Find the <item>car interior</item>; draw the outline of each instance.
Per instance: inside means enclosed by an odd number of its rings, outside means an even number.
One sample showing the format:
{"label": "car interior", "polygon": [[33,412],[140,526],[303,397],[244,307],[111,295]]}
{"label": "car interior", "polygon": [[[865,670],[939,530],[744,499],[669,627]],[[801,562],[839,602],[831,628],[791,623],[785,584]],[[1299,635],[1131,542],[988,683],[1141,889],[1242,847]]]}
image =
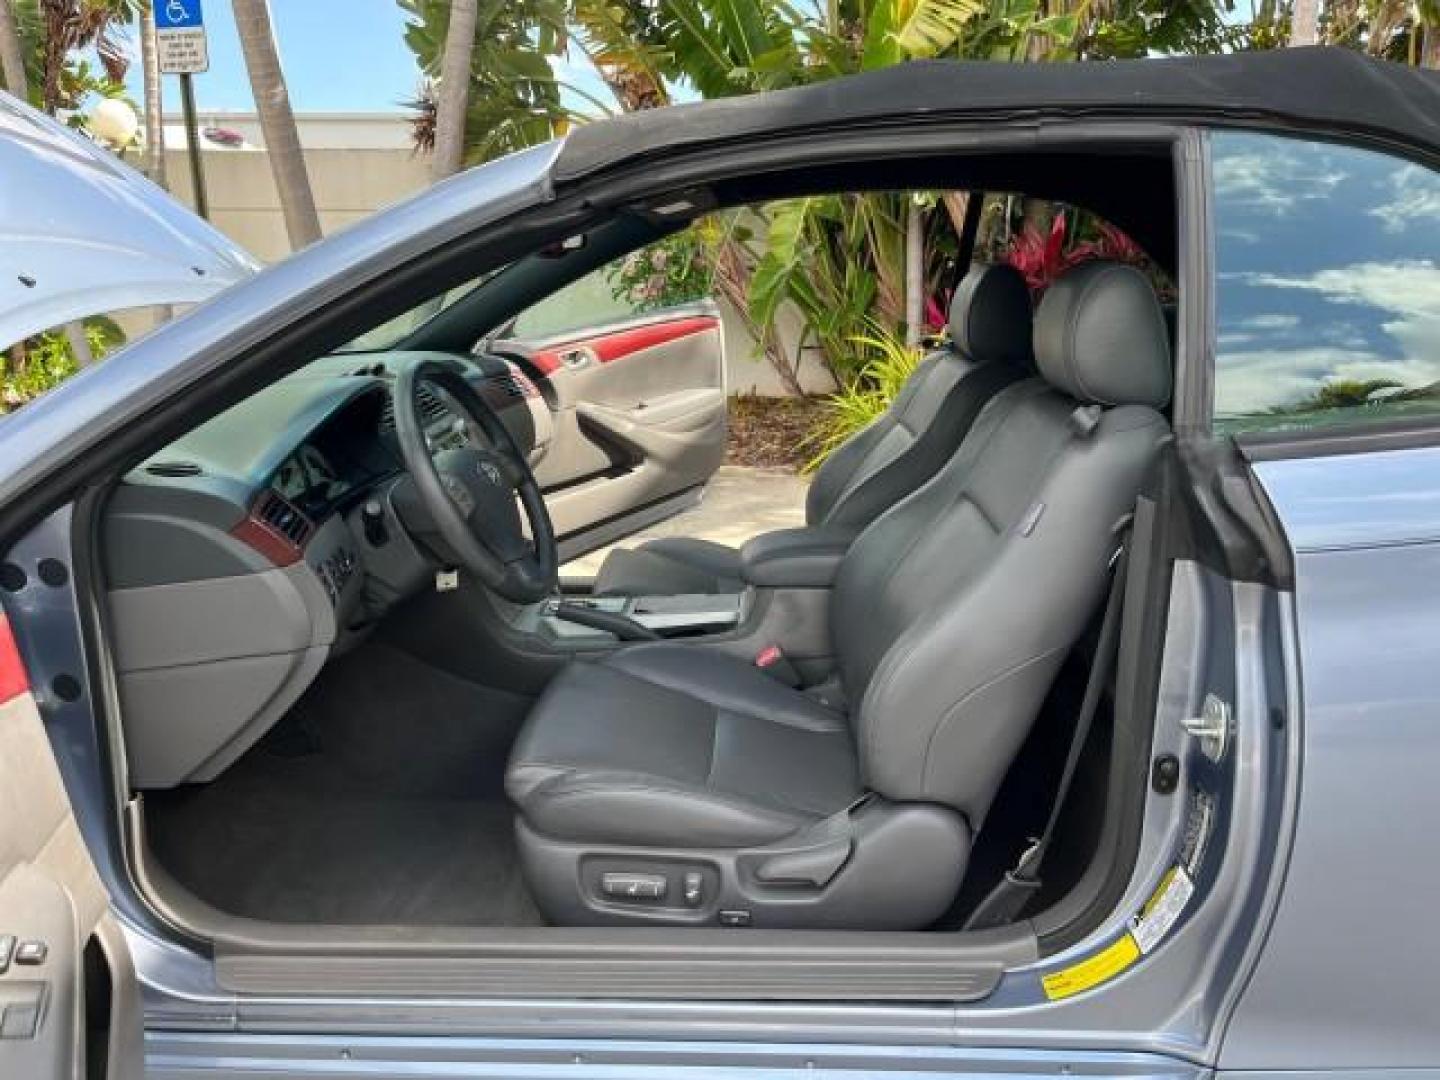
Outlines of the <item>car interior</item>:
{"label": "car interior", "polygon": [[[842,445],[811,478],[802,527],[763,533],[735,549],[692,537],[612,550],[593,581],[561,575],[564,563],[695,504],[725,453],[724,309],[709,297],[588,327],[517,332],[517,314],[708,212],[816,191],[893,190],[894,164],[725,178],[708,189],[609,210],[581,234],[523,257],[278,379],[140,463],[109,491],[100,528],[100,561],[128,790],[138,798],[133,854],[145,892],[176,921],[196,925],[236,919],[309,926],[778,928],[959,931],[1046,821],[1081,708],[1126,527],[1168,441],[1173,373],[1172,295],[1156,295],[1155,274],[1177,279],[1176,191],[1168,141],[1062,152],[1012,152],[914,163],[904,174],[938,189],[1036,194],[1104,217],[1142,247],[1154,272],[1102,257],[1066,268],[1038,294],[1014,267],[962,258],[949,289],[948,328],[883,417]],[[1108,683],[1066,801],[1044,886],[1025,914],[1058,904],[1089,871],[1117,784],[1143,784],[1145,724],[1120,726]]]}

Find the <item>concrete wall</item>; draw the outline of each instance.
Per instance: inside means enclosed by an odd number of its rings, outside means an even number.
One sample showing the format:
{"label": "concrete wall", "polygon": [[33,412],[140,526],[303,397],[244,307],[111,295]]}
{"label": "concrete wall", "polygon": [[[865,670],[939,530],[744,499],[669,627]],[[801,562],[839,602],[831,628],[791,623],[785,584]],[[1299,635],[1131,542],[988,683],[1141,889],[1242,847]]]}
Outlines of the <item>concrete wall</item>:
{"label": "concrete wall", "polygon": [[[428,182],[427,161],[402,149],[307,149],[306,162],[324,233],[328,234],[422,189]],[[263,261],[275,261],[290,252],[267,152],[258,148],[202,152],[211,220],[218,228]],[[170,190],[187,205],[195,206],[186,153],[167,149],[166,166]]]}
{"label": "concrete wall", "polygon": [[[725,338],[727,387],[730,393],[766,396],[784,396],[789,393],[771,363],[756,348],[755,341],[748,328],[726,301],[720,303]],[[834,380],[810,349],[806,352],[799,369],[800,383],[805,392],[815,394],[826,393],[835,390]],[[799,337],[800,329],[799,318],[782,309],[779,320],[780,339],[792,350]]]}

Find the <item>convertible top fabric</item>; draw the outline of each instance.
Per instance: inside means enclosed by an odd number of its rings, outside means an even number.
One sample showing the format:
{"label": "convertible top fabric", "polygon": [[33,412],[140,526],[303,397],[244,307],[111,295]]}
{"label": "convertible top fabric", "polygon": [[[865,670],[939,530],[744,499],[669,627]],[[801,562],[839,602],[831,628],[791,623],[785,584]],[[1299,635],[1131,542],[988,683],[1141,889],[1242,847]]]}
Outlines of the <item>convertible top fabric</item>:
{"label": "convertible top fabric", "polygon": [[552,170],[556,182],[575,181],[647,152],[846,125],[923,118],[943,120],[1023,115],[1249,120],[1396,140],[1424,150],[1440,150],[1440,73],[1374,60],[1348,49],[1304,48],[1208,57],[1049,64],[937,61],[917,62],[797,89],[678,106],[584,125],[570,133]]}

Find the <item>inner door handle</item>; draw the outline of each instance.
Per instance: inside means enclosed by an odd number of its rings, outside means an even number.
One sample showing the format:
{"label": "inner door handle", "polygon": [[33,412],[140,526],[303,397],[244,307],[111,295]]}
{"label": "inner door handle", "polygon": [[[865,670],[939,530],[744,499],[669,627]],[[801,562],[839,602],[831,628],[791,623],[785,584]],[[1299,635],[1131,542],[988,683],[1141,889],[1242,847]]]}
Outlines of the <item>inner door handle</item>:
{"label": "inner door handle", "polygon": [[582,346],[561,352],[559,356],[559,362],[566,370],[578,370],[588,367],[599,359],[591,348]]}

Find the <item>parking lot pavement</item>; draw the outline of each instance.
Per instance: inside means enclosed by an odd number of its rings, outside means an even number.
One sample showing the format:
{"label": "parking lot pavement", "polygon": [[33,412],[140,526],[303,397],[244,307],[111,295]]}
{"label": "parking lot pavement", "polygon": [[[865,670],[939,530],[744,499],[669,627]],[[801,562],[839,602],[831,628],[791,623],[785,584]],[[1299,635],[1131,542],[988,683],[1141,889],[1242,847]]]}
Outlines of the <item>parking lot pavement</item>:
{"label": "parking lot pavement", "polygon": [[590,577],[596,573],[606,553],[614,547],[632,547],[647,540],[667,536],[693,536],[736,547],[754,535],[775,529],[795,527],[804,525],[804,504],[808,481],[788,469],[726,466],[720,469],[710,483],[699,506],[623,540],[573,561],[561,569],[565,577]]}

